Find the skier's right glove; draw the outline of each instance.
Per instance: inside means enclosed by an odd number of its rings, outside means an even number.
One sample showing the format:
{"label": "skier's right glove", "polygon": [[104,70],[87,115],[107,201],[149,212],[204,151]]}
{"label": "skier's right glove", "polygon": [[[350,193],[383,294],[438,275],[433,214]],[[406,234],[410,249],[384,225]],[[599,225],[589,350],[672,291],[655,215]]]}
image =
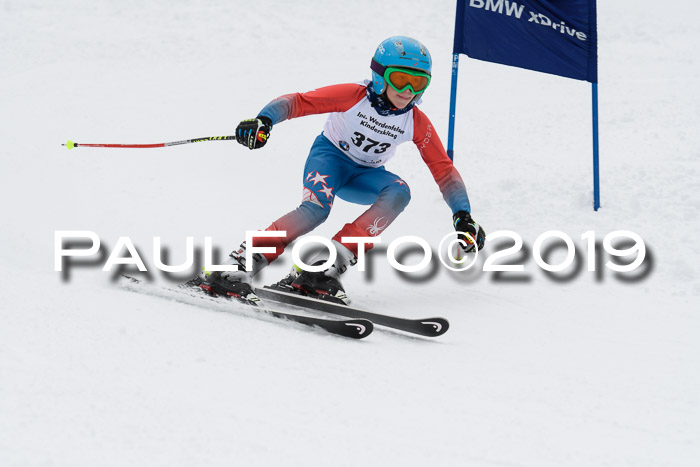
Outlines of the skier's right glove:
{"label": "skier's right glove", "polygon": [[453,219],[454,225],[456,232],[462,232],[458,234],[458,239],[462,241],[462,248],[467,253],[480,250],[484,247],[485,237],[485,231],[481,226],[472,219],[471,214],[463,210],[454,214]]}
{"label": "skier's right glove", "polygon": [[235,134],[237,142],[251,149],[257,149],[263,147],[266,143],[269,137],[272,126],[272,122],[268,117],[262,116],[258,116],[257,118],[244,120],[240,122],[235,131]]}

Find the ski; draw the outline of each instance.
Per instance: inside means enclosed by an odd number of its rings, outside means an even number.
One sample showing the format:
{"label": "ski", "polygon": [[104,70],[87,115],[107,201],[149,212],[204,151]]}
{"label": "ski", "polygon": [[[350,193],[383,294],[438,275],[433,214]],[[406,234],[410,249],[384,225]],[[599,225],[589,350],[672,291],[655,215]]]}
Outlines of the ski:
{"label": "ski", "polygon": [[350,319],[336,320],[299,315],[273,310],[263,305],[261,311],[266,313],[276,318],[291,321],[313,327],[318,327],[332,334],[355,339],[361,339],[371,334],[373,330],[373,323],[365,319]]}
{"label": "ski", "polygon": [[[361,339],[370,335],[373,330],[373,322],[363,318],[341,319],[340,320],[314,317],[289,313],[270,308],[265,303],[245,303],[241,301],[222,297],[212,297],[199,288],[184,284],[175,288],[154,286],[138,279],[123,275],[130,283],[124,284],[124,288],[131,291],[144,293],[161,298],[171,299],[189,305],[200,306],[207,309],[221,310],[220,306],[216,308],[207,305],[230,305],[234,303],[239,303],[263,315],[272,317],[280,320],[293,322],[312,327],[320,328],[327,332],[332,334],[355,339]],[[231,307],[226,306],[225,311],[231,311]]]}
{"label": "ski", "polygon": [[407,319],[366,311],[346,305],[302,295],[282,286],[266,286],[255,289],[256,295],[263,300],[292,305],[351,318],[369,320],[375,324],[428,337],[436,337],[445,333],[449,328],[449,323],[445,318]]}

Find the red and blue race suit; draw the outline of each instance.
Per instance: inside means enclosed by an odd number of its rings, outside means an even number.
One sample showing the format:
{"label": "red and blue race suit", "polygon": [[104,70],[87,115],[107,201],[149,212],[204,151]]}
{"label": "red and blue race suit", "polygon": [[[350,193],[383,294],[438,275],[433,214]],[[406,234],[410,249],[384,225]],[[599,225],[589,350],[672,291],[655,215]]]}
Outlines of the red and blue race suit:
{"label": "red and blue race suit", "polygon": [[426,115],[413,105],[406,109],[383,111],[376,106],[377,96],[366,84],[341,84],[321,88],[308,92],[283,95],[266,105],[258,115],[270,118],[273,125],[285,120],[315,114],[330,113],[322,134],[317,137],[310,151],[303,173],[303,197],[299,207],[272,223],[266,231],[287,231],[286,237],[255,239],[255,246],[274,246],[277,252],[264,254],[270,263],[277,258],[289,243],[311,231],[327,219],[336,197],[358,204],[367,204],[372,206],[353,222],[346,224],[333,238],[357,255],[357,244],[341,242],[342,237],[357,237],[378,236],[404,210],[410,199],[410,189],[404,180],[384,168],[384,164],[394,155],[399,144],[413,140],[453,213],[461,210],[470,211],[470,204],[463,181],[446,152],[434,127]]}

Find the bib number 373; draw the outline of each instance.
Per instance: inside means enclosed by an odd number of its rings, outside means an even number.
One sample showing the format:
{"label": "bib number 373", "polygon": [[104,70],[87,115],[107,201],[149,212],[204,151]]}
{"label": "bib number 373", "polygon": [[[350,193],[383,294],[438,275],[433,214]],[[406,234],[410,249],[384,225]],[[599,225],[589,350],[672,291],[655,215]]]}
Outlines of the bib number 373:
{"label": "bib number 373", "polygon": [[389,143],[380,143],[380,142],[367,137],[359,132],[354,132],[354,136],[351,140],[357,147],[362,149],[363,152],[367,153],[373,148],[373,153],[378,154],[383,153],[392,145]]}

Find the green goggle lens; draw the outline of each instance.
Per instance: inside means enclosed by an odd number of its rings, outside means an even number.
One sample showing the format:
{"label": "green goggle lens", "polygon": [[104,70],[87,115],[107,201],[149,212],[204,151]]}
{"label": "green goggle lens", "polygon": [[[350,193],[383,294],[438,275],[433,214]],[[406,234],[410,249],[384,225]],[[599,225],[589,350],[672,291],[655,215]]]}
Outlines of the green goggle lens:
{"label": "green goggle lens", "polygon": [[431,77],[428,73],[400,68],[389,67],[385,70],[384,77],[385,79],[395,91],[401,93],[407,89],[411,90],[412,94],[420,94],[426,89],[430,82]]}

